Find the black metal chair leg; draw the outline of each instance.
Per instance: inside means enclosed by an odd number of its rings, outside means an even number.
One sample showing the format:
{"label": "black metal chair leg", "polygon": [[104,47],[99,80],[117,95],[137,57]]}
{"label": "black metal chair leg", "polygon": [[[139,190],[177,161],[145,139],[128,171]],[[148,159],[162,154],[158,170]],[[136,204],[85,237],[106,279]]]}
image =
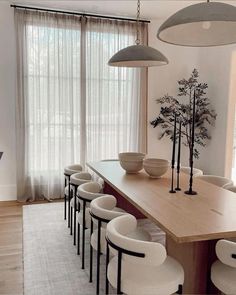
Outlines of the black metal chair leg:
{"label": "black metal chair leg", "polygon": [[77,255],[80,255],[80,224],[78,222],[77,226],[78,228],[77,235]]}
{"label": "black metal chair leg", "polygon": [[182,285],[179,285],[178,291],[175,293],[180,294],[182,294],[182,288],[183,290]]}
{"label": "black metal chair leg", "polygon": [[118,265],[117,274],[117,294],[122,294],[121,289],[121,265],[122,255],[121,251],[118,251],[118,263],[117,267]]}
{"label": "black metal chair leg", "polygon": [[70,186],[70,175],[69,177],[68,192],[68,229],[70,226],[70,198],[71,200],[70,195],[71,192],[70,189],[71,191]]}
{"label": "black metal chair leg", "polygon": [[67,207],[66,209],[67,203],[66,205],[67,197],[65,191],[65,189],[67,185],[66,175],[65,177],[64,184],[64,220],[66,220],[67,211],[66,213],[67,209],[66,211]]}
{"label": "black metal chair leg", "polygon": [[74,190],[74,218],[73,216],[74,220],[74,227],[73,225],[74,231],[74,245],[76,245],[76,216],[77,208],[76,197],[77,199],[76,195],[77,191],[77,187],[75,187]]}
{"label": "black metal chair leg", "polygon": [[109,261],[110,257],[109,259],[110,254],[109,251],[109,246],[107,242],[106,247],[106,273],[105,288],[105,294],[107,295],[109,292],[109,288],[108,273],[108,267]]}
{"label": "black metal chair leg", "polygon": [[85,255],[85,230],[86,226],[85,221],[85,209],[86,205],[84,200],[83,202],[83,217],[82,232],[82,269],[84,269]]}
{"label": "black metal chair leg", "polygon": [[73,209],[71,206],[70,211],[70,235],[74,234],[73,233],[73,226],[72,228],[73,220]]}
{"label": "black metal chair leg", "polygon": [[92,282],[93,272],[93,248],[91,244],[91,239],[93,232],[93,221],[91,217],[91,221],[90,236],[90,273],[89,282]]}
{"label": "black metal chair leg", "polygon": [[101,246],[101,222],[102,221],[98,220],[97,237],[97,275],[96,290],[96,294],[99,294],[100,280],[100,262]]}
{"label": "black metal chair leg", "polygon": [[66,213],[67,209],[67,205],[66,201],[67,197],[65,193],[64,198],[64,220],[66,220],[66,219],[67,211]]}

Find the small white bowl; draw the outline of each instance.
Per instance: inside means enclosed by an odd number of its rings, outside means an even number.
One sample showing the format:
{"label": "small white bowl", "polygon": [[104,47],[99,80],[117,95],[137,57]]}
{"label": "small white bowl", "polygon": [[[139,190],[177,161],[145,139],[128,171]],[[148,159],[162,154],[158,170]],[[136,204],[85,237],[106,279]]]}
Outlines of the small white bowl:
{"label": "small white bowl", "polygon": [[150,158],[149,159],[145,159],[143,162],[143,165],[144,169],[148,175],[152,178],[159,178],[164,175],[167,171],[170,165],[169,161],[164,159],[160,159]]}
{"label": "small white bowl", "polygon": [[127,152],[125,153],[120,153],[119,156],[120,164],[122,168],[127,172],[125,173],[137,173],[141,170],[143,169],[143,160],[145,156],[145,154],[141,153],[131,152]]}

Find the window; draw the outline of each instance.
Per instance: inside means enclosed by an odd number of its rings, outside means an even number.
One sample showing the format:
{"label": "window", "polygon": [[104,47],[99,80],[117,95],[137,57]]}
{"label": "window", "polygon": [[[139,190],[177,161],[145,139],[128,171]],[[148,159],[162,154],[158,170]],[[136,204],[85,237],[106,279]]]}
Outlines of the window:
{"label": "window", "polygon": [[80,163],[84,165],[88,161],[94,161],[109,158],[117,158],[119,151],[139,150],[139,133],[141,106],[141,97],[140,93],[141,81],[141,73],[140,69],[117,68],[109,67],[107,63],[110,57],[121,48],[134,44],[136,36],[136,27],[134,23],[105,20],[31,11],[23,12],[19,10],[16,15],[19,29],[18,34],[23,42],[19,42],[19,53],[24,75],[23,80],[23,94],[24,105],[18,112],[24,113],[25,133],[25,144],[24,148],[25,160],[25,174],[27,178],[28,194],[32,195],[36,184],[38,188],[37,194],[58,197],[59,192],[58,187],[62,190],[63,178],[63,168],[72,163]]}

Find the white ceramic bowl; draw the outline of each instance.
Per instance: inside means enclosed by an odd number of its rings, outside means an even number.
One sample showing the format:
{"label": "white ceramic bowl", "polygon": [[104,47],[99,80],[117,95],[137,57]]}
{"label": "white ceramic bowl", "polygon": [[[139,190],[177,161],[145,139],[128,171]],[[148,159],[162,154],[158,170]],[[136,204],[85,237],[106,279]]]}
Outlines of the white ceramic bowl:
{"label": "white ceramic bowl", "polygon": [[143,160],[145,156],[146,155],[142,153],[130,152],[126,152],[124,153],[119,153],[119,158],[121,167],[128,173],[137,173],[141,170],[143,169]]}
{"label": "white ceramic bowl", "polygon": [[150,159],[145,159],[143,162],[144,169],[148,175],[152,178],[159,178],[164,175],[167,171],[170,164],[168,160],[163,159],[149,158]]}

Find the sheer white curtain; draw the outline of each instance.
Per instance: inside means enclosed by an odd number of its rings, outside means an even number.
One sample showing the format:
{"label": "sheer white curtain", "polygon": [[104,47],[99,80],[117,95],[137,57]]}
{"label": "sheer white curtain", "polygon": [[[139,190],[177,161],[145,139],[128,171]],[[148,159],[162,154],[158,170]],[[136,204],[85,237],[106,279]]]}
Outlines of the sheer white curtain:
{"label": "sheer white curtain", "polygon": [[110,67],[107,64],[110,57],[120,49],[135,43],[136,35],[136,25],[130,23],[100,19],[95,19],[91,18],[86,20],[86,119],[87,141],[87,156],[88,160],[98,160],[108,158],[117,158],[119,152],[124,151],[137,151],[141,149],[138,139],[139,135],[139,126],[141,115],[141,104],[140,79],[141,71],[138,69],[133,69]]}
{"label": "sheer white curtain", "polygon": [[[134,43],[136,30],[134,24],[129,22],[82,18],[77,16],[15,9],[15,14],[17,35],[18,69],[18,93],[16,107],[17,136],[18,194],[19,199],[57,198],[63,196],[63,168],[67,165],[78,162],[84,165],[86,161],[98,160],[108,158],[116,158],[118,152],[123,151],[143,149],[144,136],[139,137],[139,131],[143,124],[145,108],[141,93],[145,93],[141,88],[141,72],[137,69],[122,69],[112,68],[107,65],[109,58],[118,50]],[[146,29],[143,25],[142,30],[144,37]]]}

